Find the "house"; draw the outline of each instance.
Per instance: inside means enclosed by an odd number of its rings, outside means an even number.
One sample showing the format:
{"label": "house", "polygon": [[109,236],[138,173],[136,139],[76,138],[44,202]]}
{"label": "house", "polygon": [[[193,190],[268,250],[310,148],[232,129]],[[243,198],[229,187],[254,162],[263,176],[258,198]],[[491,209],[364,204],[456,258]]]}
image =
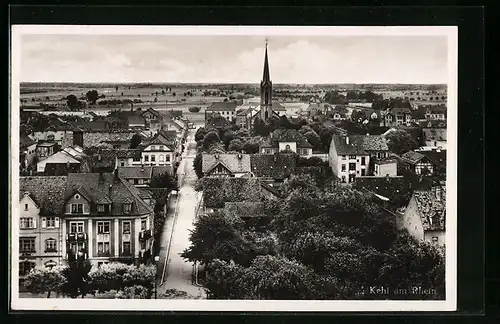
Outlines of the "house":
{"label": "house", "polygon": [[159,112],[150,107],[146,111],[142,112],[141,116],[147,121],[150,122],[163,119],[163,118]]}
{"label": "house", "polygon": [[141,149],[141,161],[143,165],[148,166],[154,166],[169,165],[173,163],[175,158],[175,152],[177,147],[176,138],[172,138],[168,133],[160,131],[151,138],[140,144],[139,148]]}
{"label": "house", "polygon": [[407,164],[410,170],[411,170],[417,174],[428,175],[434,173],[434,165],[430,159],[425,155],[419,152],[409,151],[401,155],[401,160]]}
{"label": "house", "polygon": [[377,177],[396,177],[397,175],[397,159],[393,157],[388,157],[386,158],[379,159],[377,158],[374,159],[374,168],[373,175]]}
{"label": "house", "polygon": [[289,178],[293,174],[295,173],[296,167],[296,158],[294,154],[274,153],[276,154],[252,154],[250,157],[251,173],[258,178],[267,178],[272,180],[275,182],[282,182]]}
{"label": "house", "polygon": [[122,167],[118,167],[118,176],[138,188],[147,188],[149,185],[152,179],[161,174],[166,173],[173,175],[173,169],[171,165],[167,166],[144,166]]}
{"label": "house", "polygon": [[61,148],[64,148],[73,145],[73,131],[75,127],[66,125],[62,126],[51,126],[47,127],[44,131],[39,131],[33,132],[32,137],[35,141],[40,142],[54,142],[60,145]]}
{"label": "house", "polygon": [[446,106],[440,105],[438,105],[428,106],[425,112],[425,119],[430,120],[446,120],[447,113],[447,109]]}
{"label": "house", "polygon": [[284,151],[294,152],[303,156],[309,157],[312,156],[312,150],[313,146],[308,142],[306,137],[298,131],[294,129],[277,129],[266,138],[264,142],[260,144],[259,149],[260,153],[267,154],[272,154]]}
{"label": "house", "polygon": [[250,158],[251,154],[243,154],[239,153],[235,154],[221,154],[217,153],[213,154],[208,154],[204,153],[202,156],[202,170],[205,177],[241,177],[251,172]]}
{"label": "house", "polygon": [[23,278],[34,266],[43,267],[51,267],[57,265],[62,265],[63,260],[62,247],[66,242],[62,234],[62,223],[61,219],[64,202],[64,194],[68,177],[62,176],[48,176],[46,177],[34,176],[19,178],[19,210],[12,215],[18,217],[19,231],[19,276]]}
{"label": "house", "polygon": [[143,117],[135,115],[131,116],[128,116],[127,120],[129,129],[142,129],[146,128],[146,121]]}
{"label": "house", "polygon": [[432,162],[434,169],[434,173],[439,173],[437,174],[445,175],[446,173],[446,163],[447,159],[446,158],[447,152],[446,150],[436,149],[433,149],[429,150],[425,150],[419,151],[417,152],[424,155]]}
{"label": "house", "polygon": [[418,123],[422,127],[422,131],[425,143],[426,146],[431,147],[446,149],[447,137],[447,124],[446,120],[430,120],[422,122]]}
{"label": "house", "polygon": [[39,142],[37,145],[36,150],[36,154],[38,161],[41,161],[47,158],[55,153],[58,145],[56,142]]}
{"label": "house", "polygon": [[344,182],[353,182],[356,176],[365,176],[371,174],[369,166],[372,158],[376,158],[381,159],[387,157],[389,153],[387,143],[384,137],[380,135],[345,135],[347,136],[333,135],[329,151],[329,163],[335,175]]}
{"label": "house", "polygon": [[27,170],[29,166],[33,164],[34,159],[36,155],[37,142],[24,133],[21,133],[19,141],[20,149],[20,158],[21,170]]}
{"label": "house", "polygon": [[347,118],[346,114],[345,112],[335,111],[333,113],[333,119],[336,120],[346,120]]}
{"label": "house", "polygon": [[[82,161],[86,155],[81,147],[75,146],[66,148],[44,159],[37,163],[37,173],[41,174],[50,175],[64,175],[65,170],[79,170],[80,165]],[[46,170],[47,163],[51,165],[49,170]]]}
{"label": "house", "polygon": [[250,118],[252,111],[255,108],[250,107],[248,108],[240,109],[236,111],[235,123],[241,127],[242,128],[248,128],[249,122],[250,124]]}
{"label": "house", "polygon": [[446,191],[444,186],[435,186],[430,190],[415,190],[406,209],[403,217],[401,221],[398,225],[400,228],[404,228],[416,239],[420,241],[426,241],[439,246],[445,246],[445,233],[446,211]]}
{"label": "house", "polygon": [[383,116],[383,119],[380,126],[384,126],[388,127],[405,125],[408,126],[411,124],[412,117],[410,108],[392,108],[387,110]]}
{"label": "house", "polygon": [[152,207],[141,199],[139,190],[131,184],[118,176],[118,170],[113,173],[86,173],[68,174],[64,198],[63,221],[62,233],[66,243],[62,245],[62,254],[64,259],[69,261],[78,258],[87,259],[97,265],[113,261],[118,261],[131,264],[143,263],[150,259],[153,240],[152,236],[154,223],[153,218],[154,213]]}
{"label": "house", "polygon": [[237,103],[233,101],[228,101],[224,102],[214,102],[209,106],[205,110],[205,125],[213,118],[217,116],[222,117],[231,122],[236,119],[236,111]]}

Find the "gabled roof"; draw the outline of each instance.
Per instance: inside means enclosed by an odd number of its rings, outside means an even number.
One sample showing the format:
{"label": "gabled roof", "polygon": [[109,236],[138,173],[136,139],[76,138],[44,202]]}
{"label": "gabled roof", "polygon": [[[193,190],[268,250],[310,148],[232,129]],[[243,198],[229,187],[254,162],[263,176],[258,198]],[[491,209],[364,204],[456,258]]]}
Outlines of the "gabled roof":
{"label": "gabled roof", "polygon": [[280,142],[296,142],[298,148],[312,148],[312,145],[308,142],[306,137],[298,131],[294,129],[276,129],[273,133],[268,136],[264,142],[260,146],[261,148],[270,147],[278,147]]}
{"label": "gabled roof", "polygon": [[271,107],[273,111],[286,111],[286,109],[281,103],[274,101],[273,100]]}
{"label": "gabled roof", "polygon": [[135,167],[119,167],[118,170],[118,176],[124,179],[144,178],[151,179],[152,177],[152,168],[151,166],[143,167],[137,167],[133,166]]}
{"label": "gabled roof", "polygon": [[157,117],[155,118],[160,118],[161,116],[161,114],[152,108],[151,107],[149,108],[143,112],[142,111],[141,116],[147,113],[150,113]]}
{"label": "gabled roof", "polygon": [[[143,201],[140,197],[140,192],[133,186],[119,176],[115,178],[114,173],[70,173],[67,178],[67,184],[65,198],[66,199],[83,190],[87,193],[91,202],[96,203],[104,199],[112,200],[111,211],[111,215],[123,215],[123,202],[127,200],[132,200],[132,208],[131,215],[143,215],[152,212],[152,208]],[[96,211],[91,210],[91,214]]]}
{"label": "gabled roof", "polygon": [[425,155],[418,152],[413,151],[409,151],[401,155],[401,159],[406,162],[412,164],[416,164],[422,161],[428,160]]}
{"label": "gabled roof", "polygon": [[411,114],[411,110],[408,108],[391,108],[388,113],[397,114]]}
{"label": "gabled roof", "polygon": [[32,200],[40,207],[40,215],[44,216],[47,215],[56,215],[60,214],[64,206],[64,195],[66,187],[67,177],[65,176],[32,176],[28,177],[20,177],[19,182],[20,197],[21,199],[26,191]]}
{"label": "gabled roof", "polygon": [[134,124],[138,124],[145,125],[145,123],[146,123],[144,118],[140,116],[132,115],[134,116],[128,116],[127,120],[129,125]]}
{"label": "gabled roof", "polygon": [[427,107],[426,112],[426,113],[435,114],[446,114],[447,112],[447,107],[445,106],[434,105],[436,106],[431,106]]}
{"label": "gabled roof", "polygon": [[237,103],[233,101],[227,101],[225,102],[214,102],[209,106],[207,107],[205,111],[207,112],[214,111],[235,111],[237,106]]}
{"label": "gabled roof", "polygon": [[208,154],[204,153],[202,156],[202,169],[203,173],[209,172],[218,165],[221,164],[228,169],[231,173],[245,173],[251,171],[250,162],[250,154]]}
{"label": "gabled roof", "polygon": [[[338,155],[366,155],[370,152],[377,151],[389,151],[385,138],[381,135],[354,135],[344,136],[334,135],[332,139],[336,149]],[[348,144],[346,138],[348,138]]]}
{"label": "gabled roof", "polygon": [[446,150],[430,150],[428,151],[419,151],[419,153],[426,156],[436,167],[446,169]]}
{"label": "gabled roof", "polygon": [[294,154],[252,154],[250,160],[252,173],[257,177],[267,177],[279,180],[282,180],[288,177],[295,172],[296,164],[296,159]]}

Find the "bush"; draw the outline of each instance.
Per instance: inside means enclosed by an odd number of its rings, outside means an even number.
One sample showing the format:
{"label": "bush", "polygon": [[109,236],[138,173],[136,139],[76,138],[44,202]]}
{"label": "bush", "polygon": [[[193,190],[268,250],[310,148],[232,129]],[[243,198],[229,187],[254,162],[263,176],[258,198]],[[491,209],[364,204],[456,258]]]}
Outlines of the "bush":
{"label": "bush", "polygon": [[190,107],[187,109],[191,112],[196,113],[200,111],[201,109],[201,107]]}

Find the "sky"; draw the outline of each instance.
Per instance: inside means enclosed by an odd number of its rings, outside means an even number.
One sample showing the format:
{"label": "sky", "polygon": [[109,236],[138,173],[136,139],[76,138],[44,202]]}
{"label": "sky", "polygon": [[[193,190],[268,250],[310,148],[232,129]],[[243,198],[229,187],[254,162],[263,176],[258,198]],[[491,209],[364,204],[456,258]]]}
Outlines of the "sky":
{"label": "sky", "polygon": [[[127,82],[178,83],[258,83],[262,79],[265,44],[265,36],[162,35],[43,35],[23,34],[21,38],[20,82],[98,82],[123,83]],[[446,36],[269,36],[268,42],[270,72],[272,83],[296,83],[300,84],[339,83],[415,83],[419,84],[448,83],[448,57]]]}

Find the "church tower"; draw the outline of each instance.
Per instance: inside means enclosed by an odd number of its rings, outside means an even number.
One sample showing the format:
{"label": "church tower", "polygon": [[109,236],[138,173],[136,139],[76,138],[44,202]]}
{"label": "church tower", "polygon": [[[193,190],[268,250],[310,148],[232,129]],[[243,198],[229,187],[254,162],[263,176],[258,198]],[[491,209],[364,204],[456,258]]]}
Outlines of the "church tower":
{"label": "church tower", "polygon": [[263,77],[260,86],[260,97],[261,95],[260,104],[261,107],[260,112],[260,117],[263,121],[267,121],[273,114],[272,105],[272,83],[270,79],[269,66],[267,48],[267,38],[266,40],[265,56],[264,65]]}

